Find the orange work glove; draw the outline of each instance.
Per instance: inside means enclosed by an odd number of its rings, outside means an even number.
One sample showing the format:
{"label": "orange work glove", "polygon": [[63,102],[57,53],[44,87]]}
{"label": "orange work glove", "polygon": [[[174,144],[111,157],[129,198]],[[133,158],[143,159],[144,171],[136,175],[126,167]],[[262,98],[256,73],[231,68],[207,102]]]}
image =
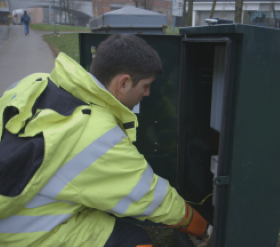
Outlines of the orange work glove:
{"label": "orange work glove", "polygon": [[207,228],[207,221],[194,209],[185,202],[186,210],[185,216],[183,218],[180,222],[175,225],[169,226],[166,227],[171,227],[179,230],[193,236],[202,236],[205,232]]}

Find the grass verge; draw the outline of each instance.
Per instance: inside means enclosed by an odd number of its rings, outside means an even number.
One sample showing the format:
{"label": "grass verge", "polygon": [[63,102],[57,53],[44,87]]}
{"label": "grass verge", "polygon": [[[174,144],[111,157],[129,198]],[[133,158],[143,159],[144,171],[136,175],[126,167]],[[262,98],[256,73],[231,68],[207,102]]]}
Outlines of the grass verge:
{"label": "grass verge", "polygon": [[167,26],[169,27],[165,29],[165,33],[169,35],[179,35],[179,28],[177,27],[175,27],[174,31],[172,26]]}
{"label": "grass verge", "polygon": [[78,34],[79,33],[73,33],[69,34],[53,34],[43,35],[43,39],[48,43],[53,51],[58,55],[59,52],[63,52],[79,63],[80,63],[79,47]]}
{"label": "grass verge", "polygon": [[[56,28],[57,32],[90,32],[89,28],[87,27],[72,26],[66,25],[56,25]],[[31,28],[34,30],[39,31],[47,31],[54,32],[54,29],[55,31],[54,25],[42,24],[31,24],[30,27]]]}
{"label": "grass verge", "polygon": [[[57,56],[59,52],[63,52],[79,63],[80,63],[79,48],[78,33],[72,33],[70,34],[51,34],[43,35],[43,39],[47,42]],[[179,29],[177,26],[173,32],[173,27],[168,27],[166,30],[166,34],[177,34],[179,33]],[[35,26],[39,27],[40,26],[44,26],[44,28],[48,26],[53,28],[53,25],[34,24],[30,26]],[[64,26],[68,28],[70,27],[73,28],[73,26]]]}

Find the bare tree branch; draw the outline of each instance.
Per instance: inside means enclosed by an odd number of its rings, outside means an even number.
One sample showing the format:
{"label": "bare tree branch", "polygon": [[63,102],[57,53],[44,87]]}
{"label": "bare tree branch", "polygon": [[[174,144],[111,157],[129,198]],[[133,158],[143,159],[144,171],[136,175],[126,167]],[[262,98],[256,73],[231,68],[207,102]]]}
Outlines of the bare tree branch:
{"label": "bare tree branch", "polygon": [[138,8],[139,4],[139,0],[133,0],[135,3],[135,7]]}
{"label": "bare tree branch", "polygon": [[277,20],[278,22],[276,15],[275,5],[274,0],[272,0],[271,2],[271,6],[273,13],[274,21],[274,25],[277,29],[278,25],[277,27]]}
{"label": "bare tree branch", "polygon": [[186,1],[188,0],[184,0],[183,7],[182,23],[182,27],[185,27],[186,11]]}
{"label": "bare tree branch", "polygon": [[195,0],[188,0],[188,9],[187,22],[187,26],[192,26],[193,12],[193,1]]}
{"label": "bare tree branch", "polygon": [[134,3],[135,1],[135,6],[138,8],[140,6],[144,7],[144,9],[151,10],[153,9],[154,1],[155,0],[133,0]]}
{"label": "bare tree branch", "polygon": [[209,18],[213,18],[213,17],[215,10],[217,0],[213,0],[212,6]]}
{"label": "bare tree branch", "polygon": [[242,21],[242,14],[243,0],[236,0],[235,5],[235,23],[241,23]]}

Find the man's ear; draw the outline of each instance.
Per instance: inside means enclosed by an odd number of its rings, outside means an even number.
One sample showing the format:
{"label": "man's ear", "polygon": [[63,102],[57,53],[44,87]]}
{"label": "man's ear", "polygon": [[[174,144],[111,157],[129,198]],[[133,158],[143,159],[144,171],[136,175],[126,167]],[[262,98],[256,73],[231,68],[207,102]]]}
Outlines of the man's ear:
{"label": "man's ear", "polygon": [[118,88],[119,93],[123,94],[127,92],[131,87],[132,85],[132,81],[130,75],[126,74],[121,74],[123,75],[120,75],[117,86]]}
{"label": "man's ear", "polygon": [[120,101],[122,100],[122,98],[131,87],[132,86],[132,82],[131,78],[129,74],[120,74],[118,75],[117,75],[112,79],[110,83],[106,88]]}

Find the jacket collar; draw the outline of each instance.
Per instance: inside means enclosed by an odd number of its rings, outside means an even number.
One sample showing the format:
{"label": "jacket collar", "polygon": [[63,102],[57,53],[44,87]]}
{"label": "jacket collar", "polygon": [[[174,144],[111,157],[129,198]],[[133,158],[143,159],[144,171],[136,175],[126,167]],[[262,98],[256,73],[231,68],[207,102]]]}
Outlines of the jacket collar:
{"label": "jacket collar", "polygon": [[[60,53],[55,62],[55,67],[51,73],[50,78],[57,86],[61,87],[72,94],[74,96],[89,104],[95,104],[107,108],[118,120],[120,124],[123,129],[127,134],[131,142],[136,141],[136,128],[138,127],[138,123],[136,115],[129,109],[118,101],[100,82],[98,83],[91,74],[90,74],[76,62],[72,59],[63,53]],[[125,124],[130,123],[132,124]]]}
{"label": "jacket collar", "polygon": [[95,76],[90,73],[89,73],[98,86],[103,89],[108,91],[109,92],[107,89]]}

